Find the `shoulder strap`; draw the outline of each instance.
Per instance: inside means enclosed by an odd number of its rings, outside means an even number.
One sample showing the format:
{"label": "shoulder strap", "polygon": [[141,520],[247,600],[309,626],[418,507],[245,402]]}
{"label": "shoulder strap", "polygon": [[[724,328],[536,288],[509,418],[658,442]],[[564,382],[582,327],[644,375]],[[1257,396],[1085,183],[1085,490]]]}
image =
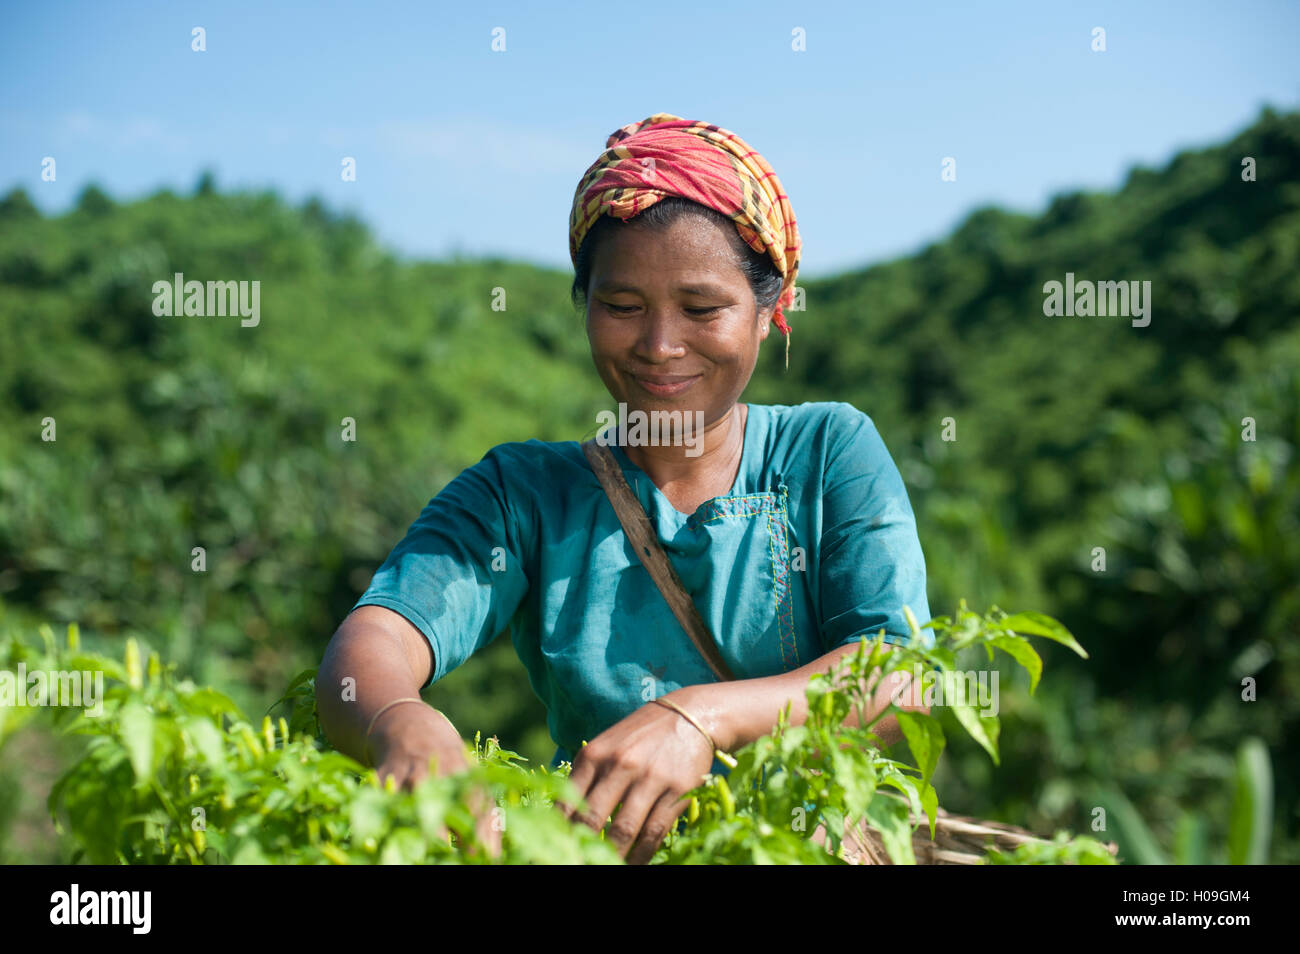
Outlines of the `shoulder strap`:
{"label": "shoulder strap", "polygon": [[677,619],[720,681],[729,681],[735,678],[722,658],[709,628],[658,541],[645,511],[627,483],[617,462],[609,448],[592,439],[582,443],[583,450],[614,509],[635,553],[649,573]]}

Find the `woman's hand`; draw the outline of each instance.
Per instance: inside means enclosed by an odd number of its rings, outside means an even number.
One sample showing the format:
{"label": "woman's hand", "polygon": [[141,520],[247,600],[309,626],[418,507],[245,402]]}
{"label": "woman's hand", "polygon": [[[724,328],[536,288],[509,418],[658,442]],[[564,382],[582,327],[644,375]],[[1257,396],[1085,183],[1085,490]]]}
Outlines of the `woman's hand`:
{"label": "woman's hand", "polygon": [[[666,834],[689,804],[681,795],[697,787],[712,766],[714,752],[703,734],[681,715],[661,705],[650,702],[607,729],[581,749],[574,760],[570,779],[589,807],[576,818],[598,831],[621,802],[607,838],[630,864],[648,863]],[[686,700],[685,694],[673,693],[671,699],[699,719]],[[566,816],[575,817],[574,808],[566,808]]]}
{"label": "woman's hand", "polygon": [[[438,777],[461,772],[469,767],[465,744],[450,722],[436,710],[426,704],[405,704],[385,710],[373,726],[369,740],[369,748],[381,785],[390,777],[398,787],[409,790],[426,777],[432,760]],[[501,847],[500,827],[494,823],[492,799],[485,793],[479,792],[472,797],[470,807],[476,817],[476,835],[493,859],[499,855]]]}
{"label": "woman's hand", "polygon": [[464,742],[449,721],[428,704],[394,706],[383,712],[372,727],[368,742],[370,755],[382,784],[390,775],[398,787],[409,790],[427,776],[431,759],[436,759],[436,770],[439,777],[465,770],[468,766]]}

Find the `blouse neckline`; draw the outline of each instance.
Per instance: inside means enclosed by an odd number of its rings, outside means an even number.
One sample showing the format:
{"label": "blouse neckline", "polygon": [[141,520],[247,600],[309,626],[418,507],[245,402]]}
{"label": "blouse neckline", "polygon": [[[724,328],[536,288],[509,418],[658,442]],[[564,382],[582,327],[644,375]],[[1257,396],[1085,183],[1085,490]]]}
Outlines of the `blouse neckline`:
{"label": "blouse neckline", "polygon": [[617,456],[622,467],[645,479],[651,487],[651,492],[660,503],[660,511],[671,513],[678,522],[690,520],[716,501],[735,496],[738,488],[748,472],[747,468],[753,452],[753,422],[756,405],[746,402],[746,419],[743,430],[741,459],[733,483],[726,493],[709,499],[700,504],[692,514],[686,514],[678,511],[648,475],[628,457],[621,446],[612,443],[611,449]]}

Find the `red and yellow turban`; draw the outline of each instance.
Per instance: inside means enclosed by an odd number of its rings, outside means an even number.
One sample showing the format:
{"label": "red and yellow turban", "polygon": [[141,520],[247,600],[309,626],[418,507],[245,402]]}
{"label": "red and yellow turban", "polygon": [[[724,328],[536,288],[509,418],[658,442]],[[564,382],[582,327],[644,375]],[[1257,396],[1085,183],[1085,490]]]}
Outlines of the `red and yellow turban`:
{"label": "red and yellow turban", "polygon": [[784,280],[773,319],[777,328],[788,338],[790,330],[782,309],[792,305],[801,244],[795,217],[782,185],[768,162],[734,133],[703,121],[690,121],[668,113],[657,113],[642,121],[621,127],[607,138],[606,149],[581,177],[571,209],[569,236],[570,253],[575,265],[581,242],[601,214],[627,220],[666,196],[681,196],[726,215],[734,221],[743,240],[756,251],[770,256]]}

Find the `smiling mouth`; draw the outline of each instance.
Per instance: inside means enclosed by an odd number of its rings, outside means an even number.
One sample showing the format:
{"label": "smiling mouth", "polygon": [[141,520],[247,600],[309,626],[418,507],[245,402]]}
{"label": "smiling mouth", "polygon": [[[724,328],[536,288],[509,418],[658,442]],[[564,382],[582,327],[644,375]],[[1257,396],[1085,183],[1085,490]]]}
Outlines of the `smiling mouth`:
{"label": "smiling mouth", "polygon": [[700,375],[688,376],[643,376],[633,375],[633,380],[644,390],[653,395],[661,397],[673,396],[685,392],[699,380]]}

